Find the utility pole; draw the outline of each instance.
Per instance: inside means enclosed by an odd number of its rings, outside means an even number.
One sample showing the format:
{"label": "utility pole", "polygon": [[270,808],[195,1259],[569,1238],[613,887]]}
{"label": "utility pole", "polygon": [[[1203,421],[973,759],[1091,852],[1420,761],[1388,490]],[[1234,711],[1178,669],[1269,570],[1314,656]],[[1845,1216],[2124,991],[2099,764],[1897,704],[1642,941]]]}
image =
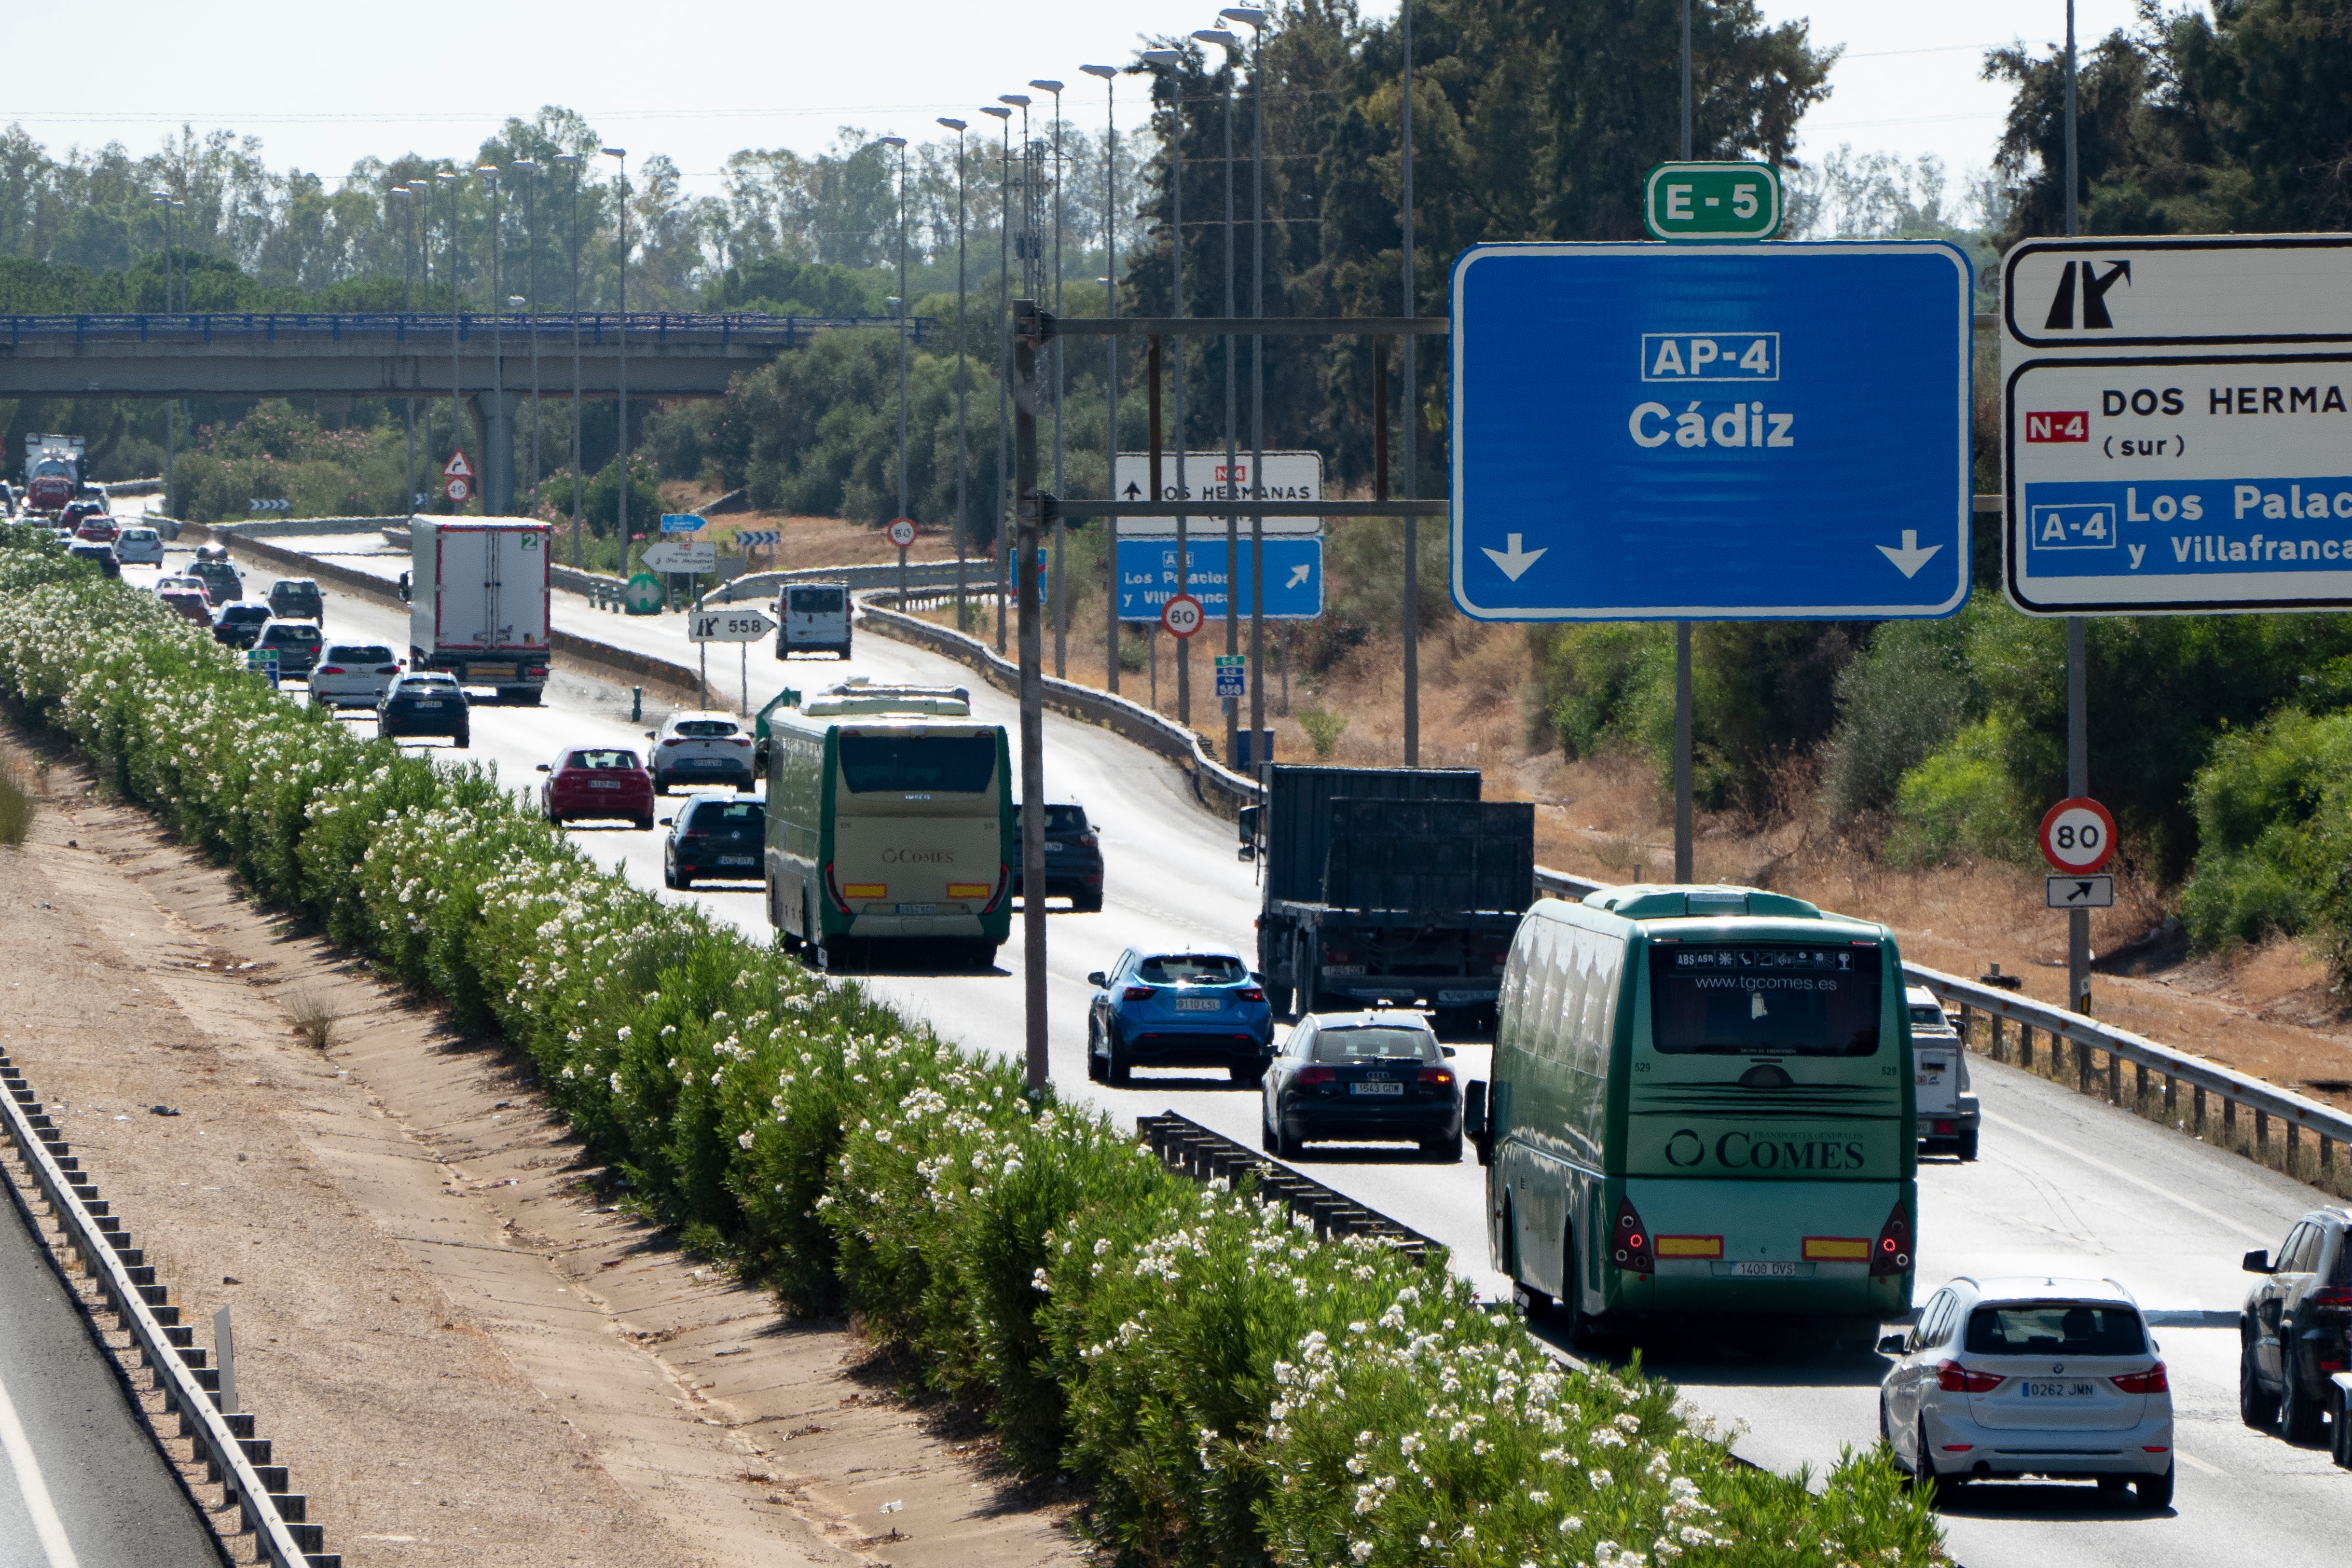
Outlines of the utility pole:
{"label": "utility pole", "polygon": [[[1116,320],[1118,313],[1115,81],[1118,68],[1092,64],[1080,66],[1083,72],[1104,80],[1107,88],[1106,191],[1104,210],[1106,315]],[[1106,638],[1107,689],[1114,695],[1119,691],[1120,593],[1117,520],[1105,520],[1107,606]],[[1118,338],[1107,338],[1107,410],[1106,479],[1107,493],[1113,493],[1118,442],[1118,412],[1119,388]]]}
{"label": "utility pole", "polygon": [[571,444],[572,565],[576,571],[583,567],[583,431],[580,302],[580,271],[581,251],[579,226],[580,154],[567,152],[555,154],[555,163],[568,165],[571,172],[571,214],[567,237],[570,253],[570,310],[572,331],[572,439]]}
{"label": "utility pole", "polygon": [[620,166],[617,191],[618,226],[618,310],[616,390],[619,482],[616,496],[617,517],[616,538],[620,549],[622,572],[625,576],[629,563],[627,507],[631,479],[626,388],[626,348],[628,321],[625,295],[627,257],[625,149],[608,147],[601,149],[603,154],[615,159]]}
{"label": "utility pole", "polygon": [[[1064,230],[1062,122],[1058,105],[1065,83],[1050,79],[1034,79],[1028,85],[1051,94],[1054,104],[1051,131],[1054,179],[1053,309],[1057,317],[1063,310],[1063,236]],[[1067,527],[1057,517],[1053,531],[1051,593],[1055,638],[1055,671],[1056,679],[1066,678],[1067,598],[1065,563]],[[1053,489],[1057,497],[1064,492],[1066,377],[1062,345],[1057,338],[1050,351],[1054,420]]]}
{"label": "utility pole", "polygon": [[1042,668],[1037,559],[1040,528],[1037,491],[1037,385],[1035,300],[1016,300],[1011,391],[1014,404],[1016,563],[1019,627],[1019,718],[1020,742],[1025,1079],[1030,1095],[1041,1096],[1048,1084],[1048,1042],[1045,841],[1045,806],[1042,727]]}
{"label": "utility pole", "polygon": [[[1263,33],[1267,13],[1258,7],[1237,6],[1222,9],[1220,16],[1253,26],[1252,248],[1252,318],[1264,318],[1263,78],[1264,74]],[[1263,753],[1265,736],[1264,689],[1265,629],[1264,606],[1264,516],[1253,515],[1251,546],[1251,626],[1248,672],[1250,697],[1251,772],[1259,774],[1267,759]],[[1264,481],[1263,333],[1251,335],[1252,387],[1251,392],[1252,455],[1249,498],[1263,502],[1266,495]]]}
{"label": "utility pole", "polygon": [[[1197,30],[1194,38],[1221,46],[1225,51],[1223,101],[1223,216],[1224,269],[1223,316],[1229,323],[1235,316],[1235,261],[1234,106],[1233,79],[1240,52],[1238,37],[1220,28]],[[1218,489],[1228,501],[1236,500],[1234,470],[1237,465],[1236,336],[1230,330],[1224,333],[1224,471]],[[1240,573],[1237,512],[1226,513],[1225,652],[1228,658],[1239,654],[1238,584]],[[1226,725],[1225,759],[1229,767],[1238,761],[1239,698],[1227,696],[1220,700]]]}
{"label": "utility pole", "polygon": [[1010,107],[983,105],[980,111],[999,119],[1002,133],[1000,163],[1000,343],[999,403],[992,528],[999,563],[995,577],[994,641],[996,653],[1002,658],[1007,649],[1008,582],[1013,567],[1009,531],[1011,488],[1009,481],[1009,394],[1012,357],[1009,282],[1011,205],[1010,157]]}
{"label": "utility pole", "polygon": [[[1170,152],[1171,202],[1171,226],[1172,270],[1171,314],[1180,319],[1187,315],[1183,277],[1182,189],[1183,151],[1183,54],[1174,49],[1150,49],[1139,55],[1144,62],[1169,69],[1172,127]],[[1176,516],[1177,593],[1189,595],[1192,577],[1188,534],[1188,515],[1181,508],[1190,500],[1186,471],[1188,438],[1185,406],[1185,337],[1178,333],[1173,347],[1176,492],[1180,509]],[[1176,639],[1178,722],[1190,726],[1189,637]]]}
{"label": "utility pole", "polygon": [[956,599],[958,631],[969,632],[966,592],[968,467],[965,314],[967,282],[966,259],[966,157],[965,142],[968,121],[941,116],[937,122],[955,132],[958,137],[957,183],[958,201],[958,298],[956,321],[957,342],[957,420],[958,447],[954,537],[957,560]]}
{"label": "utility pole", "polygon": [[[452,370],[450,390],[452,454],[462,449],[462,427],[460,422],[460,296],[457,240],[459,189],[457,175],[454,171],[437,171],[436,178],[445,184],[452,198],[447,235],[448,240]],[[458,503],[448,500],[445,503],[453,513],[458,510]]]}
{"label": "utility pole", "polygon": [[[2088,773],[2087,617],[2072,615],[2066,621],[2068,724],[2067,732],[2068,794],[2074,797],[2087,797],[2091,792]],[[2080,183],[2077,136],[2077,59],[2074,0],[2067,0],[2064,74],[2064,226],[2068,238],[2079,235],[2078,195]],[[2068,910],[2069,1006],[2085,1016],[2092,1011],[2088,910],[2078,908]]]}

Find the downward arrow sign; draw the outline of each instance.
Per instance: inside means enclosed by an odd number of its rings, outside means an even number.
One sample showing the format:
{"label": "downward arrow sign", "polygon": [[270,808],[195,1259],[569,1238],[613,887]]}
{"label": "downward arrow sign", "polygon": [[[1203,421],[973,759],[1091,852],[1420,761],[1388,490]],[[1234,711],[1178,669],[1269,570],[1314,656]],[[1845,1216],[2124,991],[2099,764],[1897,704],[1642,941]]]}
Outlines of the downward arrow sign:
{"label": "downward arrow sign", "polygon": [[1305,584],[1310,574],[1311,567],[1309,563],[1302,563],[1293,567],[1286,587],[1296,588]]}
{"label": "downward arrow sign", "polygon": [[1547,546],[1526,552],[1522,547],[1523,534],[1514,532],[1507,535],[1507,550],[1499,551],[1490,547],[1482,547],[1483,551],[1506,575],[1510,580],[1515,582],[1549,550]]}
{"label": "downward arrow sign", "polygon": [[1881,545],[1876,547],[1907,579],[1913,577],[1942,548],[1941,544],[1920,547],[1917,542],[1917,531],[1903,530],[1901,548]]}

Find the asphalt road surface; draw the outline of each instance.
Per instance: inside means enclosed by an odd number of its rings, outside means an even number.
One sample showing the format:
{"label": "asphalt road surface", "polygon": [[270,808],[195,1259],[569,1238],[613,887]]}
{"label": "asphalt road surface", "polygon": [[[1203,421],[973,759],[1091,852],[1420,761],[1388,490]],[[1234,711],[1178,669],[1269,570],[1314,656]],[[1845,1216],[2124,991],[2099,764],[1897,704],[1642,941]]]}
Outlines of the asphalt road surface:
{"label": "asphalt road surface", "polygon": [[[1975,1489],[1946,1510],[1953,1552],[1968,1568],[2111,1563],[2126,1568],[2305,1560],[2352,1523],[2352,1472],[2332,1468],[2324,1447],[2297,1448],[2237,1424],[2235,1310],[2244,1292],[2240,1254],[2276,1244],[2319,1194],[2018,1070],[1971,1060],[1987,1117],[1979,1162],[1923,1161],[1920,1299],[1950,1276],[2047,1271],[2116,1277],[2150,1310],[2171,1373],[2181,1456],[2175,1508],[2159,1516],[2105,1502],[2088,1484],[2010,1484]],[[1256,1090],[1197,1072],[1141,1070],[1129,1090],[1087,1084],[1083,1069],[1087,973],[1130,943],[1218,942],[1250,953],[1256,897],[1252,868],[1235,860],[1234,828],[1198,805],[1174,770],[1102,731],[1048,714],[1045,770],[1051,794],[1081,799],[1101,828],[1107,868],[1106,909],[1094,915],[1054,910],[1048,962],[1053,1077],[1059,1086],[1123,1120],[1170,1108],[1252,1143],[1260,1125]],[[1825,1471],[1843,1448],[1874,1442],[1882,1357],[1834,1353],[1775,1332],[1718,1326],[1644,1344],[1644,1365],[1676,1379],[1703,1411],[1747,1426],[1737,1450],[1775,1469]],[[1332,1185],[1454,1247],[1456,1268],[1488,1293],[1507,1287],[1486,1265],[1483,1173],[1473,1162],[1439,1167],[1405,1146],[1317,1149],[1301,1166]],[[625,689],[563,673],[541,709],[477,706],[469,755],[523,789],[562,746],[586,742],[643,744],[646,723],[630,724]],[[1020,924],[992,975],[879,974],[862,983],[969,1047],[1016,1054],[1022,1047]],[[764,644],[752,647],[752,700],[848,676],[968,686],[977,717],[1013,724],[1014,704],[962,667],[861,629],[855,660],[776,663]],[[587,635],[691,662],[681,618],[600,616],[559,592],[558,622]],[[649,889],[660,886],[660,834],[580,827],[581,844]],[[362,634],[406,647],[404,616],[365,599],[330,594],[329,635]],[[765,931],[758,883],[685,894],[752,931]],[[732,650],[713,650],[713,687],[732,693],[737,670]],[[1461,1039],[1459,1066],[1469,1078],[1486,1076],[1485,1044]]]}

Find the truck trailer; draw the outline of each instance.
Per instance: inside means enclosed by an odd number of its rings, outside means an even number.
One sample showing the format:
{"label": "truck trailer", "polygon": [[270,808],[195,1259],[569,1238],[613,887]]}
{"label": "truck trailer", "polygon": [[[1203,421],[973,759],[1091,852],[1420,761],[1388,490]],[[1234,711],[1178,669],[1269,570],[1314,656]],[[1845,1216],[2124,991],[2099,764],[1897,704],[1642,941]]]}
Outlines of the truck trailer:
{"label": "truck trailer", "polygon": [[85,443],[81,437],[58,434],[28,434],[26,439],[24,508],[26,511],[55,515],[79,495],[86,474]]}
{"label": "truck trailer", "polygon": [[1261,768],[1262,802],[1241,812],[1242,856],[1259,864],[1263,906],[1258,920],[1258,965],[1276,1011],[1290,1015],[1374,1005],[1427,1005],[1442,1029],[1491,1023],[1513,934],[1534,897],[1533,805],[1483,802],[1477,770],[1365,769],[1268,764]]}
{"label": "truck trailer", "polygon": [[411,518],[412,567],[400,587],[410,606],[412,669],[447,672],[464,686],[494,688],[500,701],[537,705],[541,700],[550,668],[550,525],[512,517],[461,520],[419,515]]}

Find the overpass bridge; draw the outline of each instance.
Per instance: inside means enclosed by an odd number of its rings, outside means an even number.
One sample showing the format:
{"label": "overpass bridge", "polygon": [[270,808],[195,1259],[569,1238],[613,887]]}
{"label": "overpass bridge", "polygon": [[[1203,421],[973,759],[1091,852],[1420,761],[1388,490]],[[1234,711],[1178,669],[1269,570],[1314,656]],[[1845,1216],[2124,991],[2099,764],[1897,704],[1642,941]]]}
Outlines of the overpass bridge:
{"label": "overpass bridge", "polygon": [[[696,312],[489,314],[491,313],[160,313],[0,316],[0,396],[310,396],[463,397],[471,403],[481,438],[483,499],[494,513],[511,510],[514,416],[530,386],[534,342],[544,395],[570,395],[576,353],[581,395],[609,397],[625,390],[646,398],[722,395],[732,377],[832,331],[898,330],[901,321],[888,317],[823,318]],[[909,317],[904,323],[915,342],[924,341],[929,319]]]}

